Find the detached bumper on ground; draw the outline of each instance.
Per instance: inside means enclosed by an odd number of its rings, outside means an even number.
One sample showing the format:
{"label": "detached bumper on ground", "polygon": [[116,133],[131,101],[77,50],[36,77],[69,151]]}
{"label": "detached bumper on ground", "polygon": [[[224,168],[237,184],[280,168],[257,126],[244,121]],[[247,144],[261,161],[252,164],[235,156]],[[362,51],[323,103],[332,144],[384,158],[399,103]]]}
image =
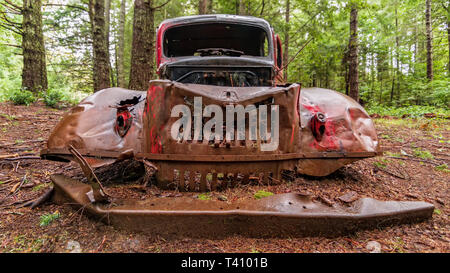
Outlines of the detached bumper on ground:
{"label": "detached bumper on ground", "polygon": [[52,180],[55,186],[54,202],[61,204],[69,204],[76,207],[84,207],[84,211],[108,224],[118,227],[138,231],[150,232],[154,234],[199,237],[223,237],[234,233],[246,236],[263,237],[305,236],[318,235],[331,235],[336,236],[362,229],[371,229],[385,226],[423,221],[431,217],[434,208],[432,204],[424,202],[400,201],[380,201],[369,198],[362,198],[349,205],[330,205],[296,193],[278,194],[258,200],[249,200],[232,203],[219,201],[193,199],[192,197],[160,198],[149,200],[133,200],[129,199],[115,200],[107,204],[91,203],[86,194],[92,190],[90,186],[79,181],[60,175],[53,175]]}

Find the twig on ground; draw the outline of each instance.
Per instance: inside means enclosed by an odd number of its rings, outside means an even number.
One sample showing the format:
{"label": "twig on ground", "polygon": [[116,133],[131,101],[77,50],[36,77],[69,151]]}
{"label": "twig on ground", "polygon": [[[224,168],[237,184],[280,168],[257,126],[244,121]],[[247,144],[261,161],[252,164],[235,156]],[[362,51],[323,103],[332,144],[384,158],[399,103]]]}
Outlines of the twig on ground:
{"label": "twig on ground", "polygon": [[3,160],[10,161],[22,160],[31,159],[41,159],[41,157],[39,156],[22,156],[20,157],[16,157],[6,158],[2,158]]}
{"label": "twig on ground", "polygon": [[101,243],[98,248],[97,248],[95,252],[98,252],[102,250],[103,248],[103,246],[106,241],[106,234],[105,236],[104,234],[103,239]]}
{"label": "twig on ground", "polygon": [[10,154],[0,155],[0,159],[11,158],[13,158],[18,156],[20,155],[16,153],[14,154]]}
{"label": "twig on ground", "polygon": [[384,172],[392,176],[405,180],[407,180],[407,178],[405,177],[400,176],[387,170],[382,168],[376,167],[376,169]]}
{"label": "twig on ground", "polygon": [[28,206],[32,209],[39,206],[44,203],[51,198],[52,195],[54,191],[54,188],[51,188],[48,190],[43,194],[39,197],[25,203],[18,207],[28,207]]}
{"label": "twig on ground", "polygon": [[0,147],[5,147],[10,146],[21,145],[19,144],[30,143],[43,142],[46,140],[42,139],[37,139],[39,140],[31,140],[19,141],[11,143],[5,143],[0,145]]}

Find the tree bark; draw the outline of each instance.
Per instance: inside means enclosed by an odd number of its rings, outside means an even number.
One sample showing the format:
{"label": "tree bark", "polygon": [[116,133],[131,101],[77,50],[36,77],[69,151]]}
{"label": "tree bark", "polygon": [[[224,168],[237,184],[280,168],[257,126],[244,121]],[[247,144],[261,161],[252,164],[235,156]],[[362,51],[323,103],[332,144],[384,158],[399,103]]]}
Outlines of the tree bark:
{"label": "tree bark", "polygon": [[447,7],[447,26],[448,42],[449,59],[448,62],[448,76],[450,76],[450,12],[448,10],[450,8],[448,5]]}
{"label": "tree bark", "polygon": [[397,83],[396,88],[397,98],[400,98],[400,81],[401,77],[400,62],[400,44],[399,39],[398,20],[398,6],[396,1],[395,14],[396,36],[395,38],[396,40],[396,73],[395,75]]}
{"label": "tree bark", "polygon": [[105,0],[105,32],[107,48],[109,49],[110,44],[109,40],[110,36],[110,14],[111,4],[111,0]]}
{"label": "tree bark", "polygon": [[111,87],[110,76],[110,64],[106,38],[105,19],[105,0],[89,0],[89,13],[91,24],[92,37],[93,49],[93,76],[94,92],[107,88]]}
{"label": "tree bark", "polygon": [[22,88],[26,89],[34,93],[47,90],[48,86],[46,64],[46,58],[42,25],[41,0],[24,0],[23,3],[22,16],[23,14],[22,29],[23,32],[22,37],[23,61],[22,82]]}
{"label": "tree bark", "polygon": [[118,85],[120,87],[126,87],[125,80],[124,66],[125,32],[125,28],[126,6],[126,0],[121,0],[121,4],[120,8],[118,32],[118,65],[117,63]]}
{"label": "tree bark", "polygon": [[288,73],[288,69],[287,65],[289,61],[288,59],[289,57],[289,33],[290,27],[289,23],[290,19],[290,0],[286,0],[285,13],[285,24],[286,24],[284,36],[284,43],[283,62],[286,67],[285,67],[283,72],[284,74],[284,79],[285,83],[287,81]]}
{"label": "tree bark", "polygon": [[433,81],[433,70],[432,49],[432,31],[431,10],[431,0],[426,0],[426,30],[427,50],[427,79],[431,81],[432,79]]}
{"label": "tree bark", "polygon": [[149,83],[153,76],[154,70],[154,23],[154,10],[152,7],[152,0],[135,0],[134,5],[133,37],[130,76],[129,88],[135,90],[147,90]]}
{"label": "tree bark", "polygon": [[244,0],[239,0],[239,7],[238,5],[239,9],[238,14],[241,15],[245,15],[245,5]]}
{"label": "tree bark", "polygon": [[112,86],[116,86],[115,81],[114,75],[111,63],[110,52],[109,53],[110,47],[110,16],[111,4],[111,0],[105,0],[105,29],[106,43],[108,56],[110,72],[110,78]]}
{"label": "tree bark", "polygon": [[209,14],[211,11],[212,0],[199,0],[198,7],[198,11],[199,15],[205,14]]}
{"label": "tree bark", "polygon": [[352,5],[350,16],[350,29],[349,52],[349,96],[356,101],[360,100],[359,99],[359,92],[358,71],[358,43],[357,39],[358,39],[357,33],[358,29],[358,12],[357,8],[355,4]]}
{"label": "tree bark", "polygon": [[342,61],[343,73],[345,80],[345,94],[348,95],[349,95],[349,52],[348,50],[350,49],[346,49],[343,55]]}

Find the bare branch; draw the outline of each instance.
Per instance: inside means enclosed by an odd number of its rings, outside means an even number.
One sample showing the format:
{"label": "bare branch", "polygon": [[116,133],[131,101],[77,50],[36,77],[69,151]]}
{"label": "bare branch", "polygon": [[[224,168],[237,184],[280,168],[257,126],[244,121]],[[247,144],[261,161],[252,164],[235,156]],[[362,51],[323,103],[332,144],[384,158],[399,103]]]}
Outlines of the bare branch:
{"label": "bare branch", "polygon": [[0,45],[14,47],[18,48],[22,48],[22,47],[18,45],[10,44],[1,43]]}
{"label": "bare branch", "polygon": [[288,66],[297,56],[314,38],[310,38],[300,49],[291,59],[291,60],[286,63],[280,70],[283,70],[288,67]]}
{"label": "bare branch", "polygon": [[5,25],[5,24],[0,22],[0,27],[1,27],[8,30],[13,32],[17,34],[22,36],[23,34],[23,32],[19,30],[15,27],[13,26]]}
{"label": "bare branch", "polygon": [[22,25],[22,23],[14,22],[8,19],[5,12],[0,12],[0,13],[4,19],[8,24],[12,26],[14,25],[18,27],[19,29]]}
{"label": "bare branch", "polygon": [[45,6],[52,6],[67,7],[80,10],[86,12],[88,12],[88,9],[84,7],[76,5],[71,5],[59,4],[55,4],[50,3],[42,5]]}
{"label": "bare branch", "polygon": [[265,5],[265,1],[263,0],[262,1],[262,5],[260,13],[260,16],[262,16],[264,12]]}
{"label": "bare branch", "polygon": [[6,3],[10,5],[10,8],[17,11],[21,13],[23,9],[22,7],[18,6],[10,1],[11,0],[5,0]]}
{"label": "bare branch", "polygon": [[4,6],[7,11],[4,12],[9,13],[10,13],[18,15],[21,15],[21,12],[15,9],[14,9],[10,6],[4,3],[0,3],[3,7]]}
{"label": "bare branch", "polygon": [[167,0],[165,3],[156,7],[152,7],[153,10],[155,10],[163,7],[169,3],[170,1],[171,0]]}

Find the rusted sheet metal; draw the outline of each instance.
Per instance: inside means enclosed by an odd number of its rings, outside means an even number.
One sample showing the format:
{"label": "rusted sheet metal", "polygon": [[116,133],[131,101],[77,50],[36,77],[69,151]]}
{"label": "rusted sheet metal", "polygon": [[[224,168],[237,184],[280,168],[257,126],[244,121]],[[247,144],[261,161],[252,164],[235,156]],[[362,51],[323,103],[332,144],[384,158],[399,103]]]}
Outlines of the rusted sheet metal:
{"label": "rusted sheet metal", "polygon": [[[300,89],[299,84],[294,84],[287,87],[233,87],[190,84],[184,84],[168,81],[152,81],[147,94],[147,100],[143,117],[144,129],[146,133],[143,151],[147,153],[212,155],[223,154],[268,154],[261,150],[261,142],[260,138],[254,142],[249,140],[241,141],[230,141],[228,147],[225,139],[218,145],[211,145],[208,140],[194,141],[177,141],[171,138],[170,133],[173,124],[178,118],[170,118],[171,110],[175,105],[189,105],[193,114],[194,97],[201,97],[203,106],[212,104],[224,107],[228,105],[241,105],[245,107],[249,105],[279,105],[280,117],[280,147],[270,154],[279,154],[299,151],[298,142],[294,141],[298,136],[299,119],[296,113],[296,104]],[[248,136],[248,125],[245,130]],[[270,112],[267,119],[270,120]]]}
{"label": "rusted sheet metal", "polygon": [[85,194],[92,189],[88,185],[61,175],[53,175],[51,178],[55,186],[54,201],[60,204],[70,204],[77,207],[83,207],[87,213],[117,227],[140,231],[147,231],[153,234],[199,237],[221,237],[236,233],[244,236],[265,237],[271,237],[325,235],[341,235],[361,229],[377,228],[389,225],[417,222],[430,218],[435,207],[431,204],[424,202],[398,201],[380,201],[369,198],[363,198],[346,205],[324,203],[307,196],[292,193],[284,194],[278,194],[258,200],[248,200],[236,202],[206,201],[195,199],[191,197],[163,198],[154,198],[146,200],[122,200],[116,199],[110,204],[91,203]]}
{"label": "rusted sheet metal", "polygon": [[[372,152],[377,151],[378,142],[375,128],[370,117],[364,109],[359,104],[349,97],[341,93],[332,90],[319,88],[303,88],[301,94],[299,105],[300,109],[302,151],[317,151]],[[311,127],[311,122],[323,127],[320,138],[314,135],[314,131]],[[318,113],[323,114],[324,123],[317,122],[315,117]]]}
{"label": "rusted sheet metal", "polygon": [[[119,152],[120,153],[129,150],[139,151],[141,146],[139,139],[142,133],[142,112],[146,94],[145,92],[128,90],[120,88],[112,88],[99,91],[86,98],[78,105],[65,114],[62,119],[53,130],[48,140],[47,145],[47,149],[58,149],[67,148],[71,145],[78,149],[109,151]],[[116,131],[118,107],[123,111],[124,107],[129,110],[133,118],[127,133],[123,137]]]}
{"label": "rusted sheet metal", "polygon": [[[87,98],[67,114],[54,130],[48,141],[48,148],[41,153],[44,158],[72,159],[67,147],[72,144],[93,167],[110,164],[125,154],[140,160],[145,159],[150,160],[157,167],[156,178],[159,186],[166,188],[193,190],[210,190],[215,181],[208,181],[207,177],[227,177],[232,181],[228,184],[247,183],[249,177],[259,177],[266,183],[281,181],[281,173],[285,170],[297,169],[298,173],[319,176],[324,176],[347,164],[360,159],[377,155],[377,141],[375,129],[370,118],[361,106],[346,96],[332,90],[308,88],[303,90],[297,83],[284,87],[236,87],[184,84],[166,80],[156,80],[151,82],[147,93],[116,88],[103,90]],[[171,137],[171,127],[178,119],[171,116],[171,110],[177,105],[187,105],[194,114],[194,98],[201,98],[203,112],[206,105],[217,105],[224,108],[228,105],[240,105],[244,107],[251,105],[277,105],[279,109],[279,145],[274,151],[264,151],[260,148],[268,143],[258,134],[256,140],[227,140],[224,133],[224,140],[212,140],[203,138],[198,140],[175,139]],[[249,121],[246,115],[245,135],[249,136]],[[269,110],[267,120],[272,118]]]}
{"label": "rusted sheet metal", "polygon": [[75,161],[79,164],[83,172],[87,178],[88,182],[91,187],[91,191],[88,192],[87,195],[92,203],[100,201],[106,201],[108,197],[105,191],[103,186],[95,174],[89,163],[83,157],[73,146],[69,146],[69,150],[73,156]]}

